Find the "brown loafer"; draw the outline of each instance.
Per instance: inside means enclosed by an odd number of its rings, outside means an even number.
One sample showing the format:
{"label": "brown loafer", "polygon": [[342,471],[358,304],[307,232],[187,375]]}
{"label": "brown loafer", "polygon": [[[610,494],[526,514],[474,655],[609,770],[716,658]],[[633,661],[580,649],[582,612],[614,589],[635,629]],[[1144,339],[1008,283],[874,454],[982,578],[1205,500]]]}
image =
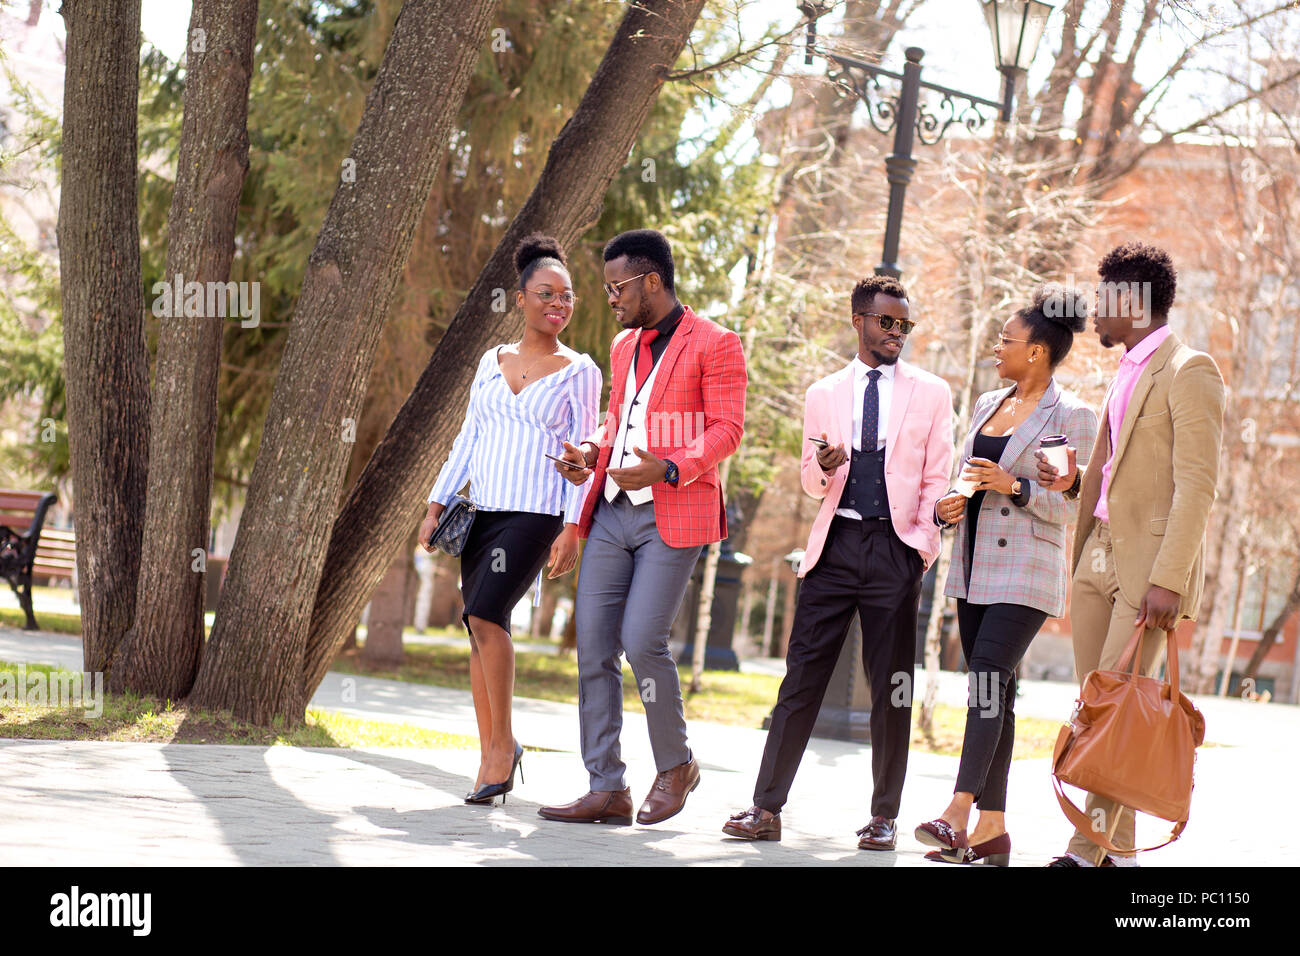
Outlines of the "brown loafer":
{"label": "brown loafer", "polygon": [[916,840],[925,845],[937,847],[942,851],[959,851],[965,849],[968,843],[966,829],[956,830],[946,821],[940,818],[918,825],[913,834]]}
{"label": "brown loafer", "polygon": [[632,799],[630,787],[619,791],[589,792],[577,800],[565,805],[540,807],[538,812],[541,817],[553,821],[583,823],[601,823],[617,825],[630,825],[632,821]]}
{"label": "brown loafer", "polygon": [[760,808],[752,807],[748,810],[732,815],[722,829],[725,834],[741,839],[754,840],[781,841],[781,824],[779,812],[764,820],[760,815]]}
{"label": "brown loafer", "polygon": [[644,826],[661,822],[677,814],[683,809],[687,797],[700,783],[700,773],[698,763],[693,757],[686,762],[658,774],[655,782],[637,814],[636,821]]}
{"label": "brown loafer", "polygon": [[860,838],[858,844],[859,849],[888,851],[895,850],[897,834],[895,820],[877,816],[873,816],[870,822],[856,833]]}

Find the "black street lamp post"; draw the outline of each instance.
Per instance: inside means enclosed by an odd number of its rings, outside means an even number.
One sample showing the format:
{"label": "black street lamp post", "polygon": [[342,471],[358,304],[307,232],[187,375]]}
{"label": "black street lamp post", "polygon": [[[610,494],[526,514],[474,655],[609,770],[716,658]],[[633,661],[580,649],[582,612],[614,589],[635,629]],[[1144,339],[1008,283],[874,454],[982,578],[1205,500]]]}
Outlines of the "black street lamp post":
{"label": "black street lamp post", "polygon": [[[1042,0],[980,0],[992,34],[997,67],[1004,77],[1001,101],[986,99],[921,79],[921,61],[925,52],[917,46],[905,49],[905,63],[901,74],[868,62],[816,48],[816,20],[828,10],[828,4],[804,1],[798,7],[808,20],[805,62],[811,63],[815,49],[834,63],[831,79],[846,92],[857,96],[866,104],[869,121],[880,133],[894,133],[893,150],[885,162],[890,191],[881,263],[874,268],[877,275],[902,276],[897,264],[905,193],[917,163],[911,155],[915,139],[926,145],[936,145],[951,126],[959,124],[972,133],[982,129],[989,121],[980,108],[995,110],[1003,123],[1011,121],[1016,84],[1031,62],[1053,7]],[[920,99],[922,88],[940,95],[934,110]],[[882,77],[899,83],[898,94],[889,95],[882,89]]]}

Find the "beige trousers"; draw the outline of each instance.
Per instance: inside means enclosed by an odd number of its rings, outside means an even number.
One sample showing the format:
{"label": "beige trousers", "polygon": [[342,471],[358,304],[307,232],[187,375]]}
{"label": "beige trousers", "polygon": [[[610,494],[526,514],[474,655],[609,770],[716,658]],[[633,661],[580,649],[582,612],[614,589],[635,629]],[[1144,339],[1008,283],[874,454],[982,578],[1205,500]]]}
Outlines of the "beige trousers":
{"label": "beige trousers", "polygon": [[[1097,669],[1117,669],[1123,651],[1133,634],[1139,609],[1128,602],[1119,590],[1108,525],[1099,521],[1089,534],[1073,577],[1070,616],[1077,677],[1081,684],[1088,673]],[[1134,812],[1107,799],[1089,794],[1085,810],[1097,832],[1104,834],[1113,831],[1111,842],[1123,850],[1131,850],[1135,845]],[[1154,675],[1165,647],[1163,632],[1148,628],[1143,638],[1141,674]],[[1081,832],[1075,831],[1067,850],[1085,859],[1100,862],[1106,852]]]}

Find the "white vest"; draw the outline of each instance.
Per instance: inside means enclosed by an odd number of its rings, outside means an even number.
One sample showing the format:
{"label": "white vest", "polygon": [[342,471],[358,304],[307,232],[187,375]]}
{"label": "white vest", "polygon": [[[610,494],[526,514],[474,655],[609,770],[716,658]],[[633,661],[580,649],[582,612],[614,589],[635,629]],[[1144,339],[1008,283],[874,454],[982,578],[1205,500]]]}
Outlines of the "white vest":
{"label": "white vest", "polygon": [[[614,440],[609,461],[609,468],[632,467],[640,463],[641,459],[632,451],[634,447],[649,451],[646,410],[660,363],[656,362],[639,392],[636,388],[635,368],[630,364],[627,375],[618,431]],[[653,501],[652,485],[642,489],[625,492],[634,506]],[[612,502],[621,489],[613,480],[606,477],[603,493],[606,500]],[[639,347],[634,341],[634,348]]]}

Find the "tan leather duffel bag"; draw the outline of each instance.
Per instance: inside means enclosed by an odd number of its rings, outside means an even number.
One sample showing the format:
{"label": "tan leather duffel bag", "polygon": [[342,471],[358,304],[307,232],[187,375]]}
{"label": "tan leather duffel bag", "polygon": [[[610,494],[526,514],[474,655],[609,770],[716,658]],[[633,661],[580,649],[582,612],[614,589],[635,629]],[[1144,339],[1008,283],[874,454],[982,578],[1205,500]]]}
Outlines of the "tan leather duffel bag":
{"label": "tan leather duffel bag", "polygon": [[[1178,838],[1188,821],[1193,783],[1194,749],[1204,741],[1205,725],[1203,716],[1179,689],[1177,642],[1173,630],[1166,632],[1168,681],[1137,674],[1145,628],[1140,625],[1127,645],[1116,670],[1094,670],[1086,676],[1072,721],[1062,728],[1055,746],[1052,771],[1054,787],[1063,812],[1081,833],[1108,851],[1126,853],[1157,849]],[[1163,843],[1133,851],[1120,851],[1110,841],[1114,826],[1105,834],[1063,794],[1062,783],[1070,784],[1130,808],[1174,822],[1172,833]]]}

